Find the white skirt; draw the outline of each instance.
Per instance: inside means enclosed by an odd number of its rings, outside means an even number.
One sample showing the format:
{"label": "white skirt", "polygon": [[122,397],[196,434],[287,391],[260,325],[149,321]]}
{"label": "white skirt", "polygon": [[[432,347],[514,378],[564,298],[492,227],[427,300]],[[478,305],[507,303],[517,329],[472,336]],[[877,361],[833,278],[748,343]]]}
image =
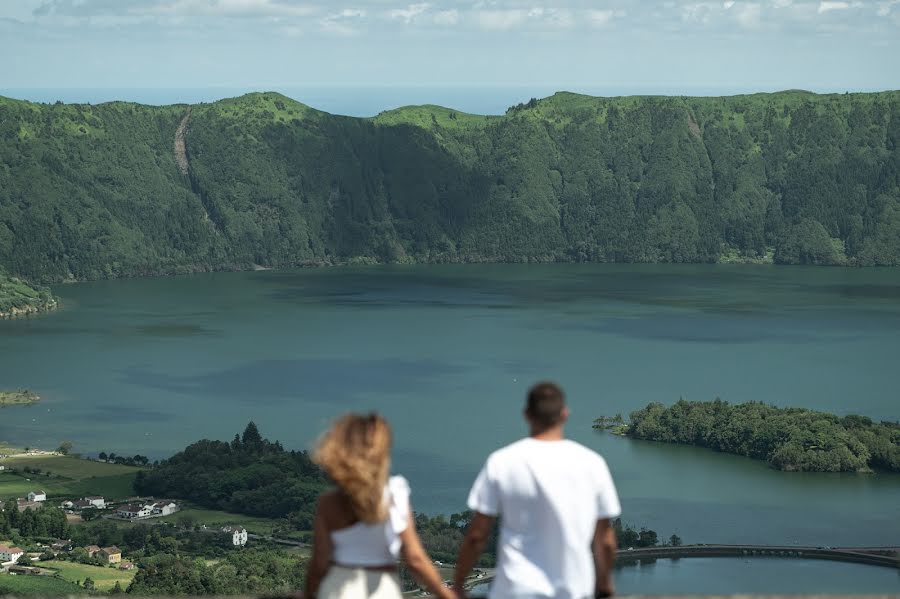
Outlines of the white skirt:
{"label": "white skirt", "polygon": [[396,573],[392,572],[354,568],[332,565],[329,569],[321,584],[317,597],[321,599],[400,599],[402,595],[399,579]]}

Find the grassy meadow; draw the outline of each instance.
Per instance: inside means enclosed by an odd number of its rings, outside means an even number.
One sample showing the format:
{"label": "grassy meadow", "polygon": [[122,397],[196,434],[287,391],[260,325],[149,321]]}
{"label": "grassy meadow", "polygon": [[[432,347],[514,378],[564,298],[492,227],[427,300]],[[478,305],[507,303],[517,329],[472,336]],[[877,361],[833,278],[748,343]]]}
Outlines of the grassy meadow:
{"label": "grassy meadow", "polygon": [[[135,467],[97,462],[69,456],[51,455],[19,455],[0,460],[0,465],[6,466],[7,470],[0,472],[0,497],[23,496],[32,490],[39,489],[46,491],[50,497],[73,497],[91,494],[101,495],[109,499],[121,499],[133,494],[132,486],[134,478],[139,468]],[[27,473],[20,471],[25,467],[40,470],[41,474]],[[10,469],[20,470],[13,474]]]}
{"label": "grassy meadow", "polygon": [[185,517],[193,519],[196,524],[205,525],[211,528],[218,528],[228,525],[241,525],[251,533],[262,535],[270,535],[276,524],[276,520],[201,508],[190,507],[179,511],[172,515],[153,519],[152,522],[166,522],[179,523]]}
{"label": "grassy meadow", "polygon": [[55,571],[59,577],[72,583],[80,582],[89,576],[95,583],[95,588],[100,591],[110,591],[118,580],[123,589],[127,588],[136,574],[136,570],[124,571],[111,567],[105,567],[75,563],[64,561],[52,560],[47,562],[42,562],[41,566]]}

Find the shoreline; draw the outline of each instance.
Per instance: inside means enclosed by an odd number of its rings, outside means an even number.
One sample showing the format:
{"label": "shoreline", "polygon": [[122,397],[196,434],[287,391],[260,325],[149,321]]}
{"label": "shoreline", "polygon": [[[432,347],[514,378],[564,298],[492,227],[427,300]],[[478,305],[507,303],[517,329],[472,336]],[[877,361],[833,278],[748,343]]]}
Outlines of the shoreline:
{"label": "shoreline", "polygon": [[31,405],[40,401],[41,397],[37,394],[27,389],[21,389],[13,391],[0,391],[0,408],[16,406],[22,406]]}
{"label": "shoreline", "polygon": [[60,309],[60,303],[58,299],[54,298],[41,305],[30,304],[26,304],[22,306],[14,306],[4,311],[0,312],[0,319],[5,320],[11,320],[25,318],[47,314],[54,312]]}

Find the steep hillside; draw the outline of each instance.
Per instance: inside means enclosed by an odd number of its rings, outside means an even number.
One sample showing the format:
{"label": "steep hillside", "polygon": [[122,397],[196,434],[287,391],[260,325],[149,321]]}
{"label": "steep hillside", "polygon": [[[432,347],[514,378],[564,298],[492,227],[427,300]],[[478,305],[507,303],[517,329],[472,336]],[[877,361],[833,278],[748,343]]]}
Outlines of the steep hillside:
{"label": "steep hillside", "polygon": [[653,97],[595,98],[565,92],[514,107],[501,117],[475,116],[436,106],[404,107],[365,120],[326,114],[275,93],[252,94],[209,104],[151,107],[125,103],[96,105],[43,105],[0,98],[0,264],[11,272],[44,281],[173,273],[199,270],[367,261],[601,261],[656,262],[773,261],[784,263],[883,265],[900,263],[900,93],[832,95],[786,92],[719,98]]}

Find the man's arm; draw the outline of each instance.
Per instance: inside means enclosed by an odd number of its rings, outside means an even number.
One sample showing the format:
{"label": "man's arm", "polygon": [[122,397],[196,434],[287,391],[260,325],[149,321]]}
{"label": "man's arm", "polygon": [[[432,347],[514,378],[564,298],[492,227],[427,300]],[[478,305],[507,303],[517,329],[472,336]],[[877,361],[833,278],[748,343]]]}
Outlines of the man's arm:
{"label": "man's arm", "polygon": [[612,571],[617,549],[617,541],[615,532],[608,519],[598,519],[592,543],[592,550],[595,567],[596,584],[595,591],[595,598],[614,596],[615,590],[612,578]]}
{"label": "man's arm", "polygon": [[460,597],[464,596],[463,586],[468,575],[471,571],[484,548],[496,520],[496,517],[483,514],[479,512],[475,512],[469,524],[458,555],[454,579],[454,588]]}

